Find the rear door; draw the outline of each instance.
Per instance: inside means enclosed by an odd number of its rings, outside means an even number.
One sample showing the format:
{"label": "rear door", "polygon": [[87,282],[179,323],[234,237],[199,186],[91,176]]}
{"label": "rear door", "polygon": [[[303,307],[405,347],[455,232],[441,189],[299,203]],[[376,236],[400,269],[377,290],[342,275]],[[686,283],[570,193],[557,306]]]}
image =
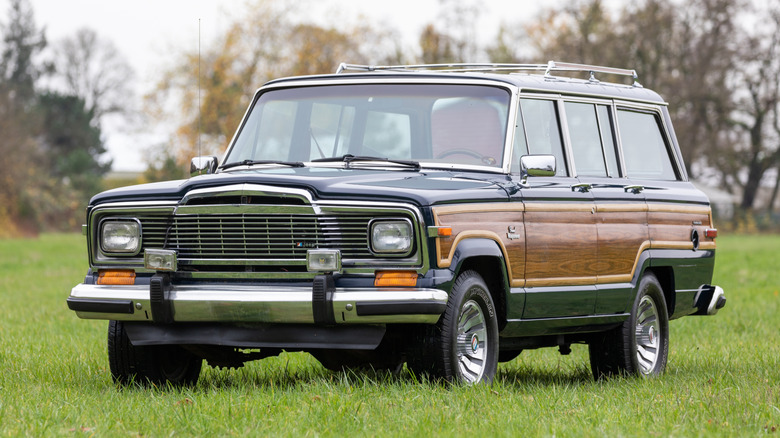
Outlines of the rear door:
{"label": "rear door", "polygon": [[631,283],[641,253],[649,246],[646,205],[641,190],[633,188],[633,183],[625,177],[621,162],[614,122],[615,114],[612,102],[603,100],[567,99],[564,105],[574,169],[582,187],[590,191],[594,197],[596,226],[598,243],[595,263],[591,265],[593,273],[596,277],[596,287],[597,293],[595,313],[603,315],[622,313],[626,311],[632,289]]}

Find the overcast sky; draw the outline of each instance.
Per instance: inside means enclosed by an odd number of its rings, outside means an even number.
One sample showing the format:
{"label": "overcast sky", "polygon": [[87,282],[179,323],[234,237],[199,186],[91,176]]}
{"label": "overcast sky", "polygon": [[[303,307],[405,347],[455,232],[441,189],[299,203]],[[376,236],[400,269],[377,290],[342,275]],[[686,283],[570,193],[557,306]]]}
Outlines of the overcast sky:
{"label": "overcast sky", "polygon": [[[136,75],[135,88],[139,97],[153,85],[166,64],[166,54],[177,49],[197,50],[200,19],[200,40],[205,47],[230,25],[230,10],[243,7],[243,0],[141,0],[125,1],[91,0],[31,0],[37,25],[45,28],[49,43],[74,34],[79,28],[87,27],[96,31],[99,37],[112,41],[128,60]],[[413,48],[423,27],[437,18],[439,11],[439,0],[397,0],[385,1],[351,0],[310,0],[306,9],[310,17],[302,17],[302,21],[314,20],[326,25],[341,21],[354,23],[361,17],[399,31],[403,40],[403,47]],[[116,170],[143,170],[145,166],[142,159],[143,148],[164,140],[136,132],[124,132],[117,126],[104,126],[104,137]],[[481,0],[482,10],[477,29],[482,30],[478,38],[485,39],[495,36],[501,22],[515,23],[531,18],[538,10],[538,0]],[[0,22],[6,23],[10,0],[0,0]],[[342,60],[333,60],[335,65]]]}

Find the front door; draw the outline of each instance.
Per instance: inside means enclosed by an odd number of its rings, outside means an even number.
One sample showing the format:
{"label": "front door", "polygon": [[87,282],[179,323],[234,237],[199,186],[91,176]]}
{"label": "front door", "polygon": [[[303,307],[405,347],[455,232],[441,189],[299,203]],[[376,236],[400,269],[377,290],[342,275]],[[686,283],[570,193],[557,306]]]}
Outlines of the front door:
{"label": "front door", "polygon": [[561,101],[548,99],[521,98],[520,114],[523,124],[518,126],[517,136],[524,135],[525,145],[515,146],[520,154],[550,154],[556,157],[556,175],[551,177],[533,177],[528,179],[528,185],[522,189],[526,242],[525,292],[526,298],[522,319],[530,319],[584,316],[593,314],[596,296],[594,268],[597,258],[597,237],[595,207],[592,194],[577,178],[571,176],[571,166],[567,161],[560,125]]}

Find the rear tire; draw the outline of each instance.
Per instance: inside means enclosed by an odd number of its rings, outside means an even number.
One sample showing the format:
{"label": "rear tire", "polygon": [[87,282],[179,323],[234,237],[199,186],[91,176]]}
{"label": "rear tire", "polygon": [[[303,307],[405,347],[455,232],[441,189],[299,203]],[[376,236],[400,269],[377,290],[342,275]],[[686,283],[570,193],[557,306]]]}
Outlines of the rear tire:
{"label": "rear tire", "polygon": [[193,385],[197,382],[201,369],[203,360],[187,350],[178,345],[132,346],[121,321],[110,321],[108,329],[108,351],[109,365],[114,382],[125,385],[134,383],[161,385],[168,383],[178,386],[183,385]]}
{"label": "rear tire", "polygon": [[669,332],[668,325],[668,313],[662,287],[653,273],[647,273],[642,278],[631,311],[630,317],[620,326],[607,332],[595,335],[589,344],[590,364],[595,379],[617,375],[657,376],[664,372],[668,359]]}

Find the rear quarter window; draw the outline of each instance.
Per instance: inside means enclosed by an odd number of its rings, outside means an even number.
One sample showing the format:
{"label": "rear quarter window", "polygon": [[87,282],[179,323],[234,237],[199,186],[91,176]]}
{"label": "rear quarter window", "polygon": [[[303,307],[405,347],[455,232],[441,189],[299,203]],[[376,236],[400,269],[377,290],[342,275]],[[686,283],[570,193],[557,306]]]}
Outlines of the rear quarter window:
{"label": "rear quarter window", "polygon": [[618,127],[621,139],[627,176],[631,178],[643,179],[674,180],[678,179],[669,153],[669,149],[661,130],[660,121],[655,113],[625,109],[618,109]]}

